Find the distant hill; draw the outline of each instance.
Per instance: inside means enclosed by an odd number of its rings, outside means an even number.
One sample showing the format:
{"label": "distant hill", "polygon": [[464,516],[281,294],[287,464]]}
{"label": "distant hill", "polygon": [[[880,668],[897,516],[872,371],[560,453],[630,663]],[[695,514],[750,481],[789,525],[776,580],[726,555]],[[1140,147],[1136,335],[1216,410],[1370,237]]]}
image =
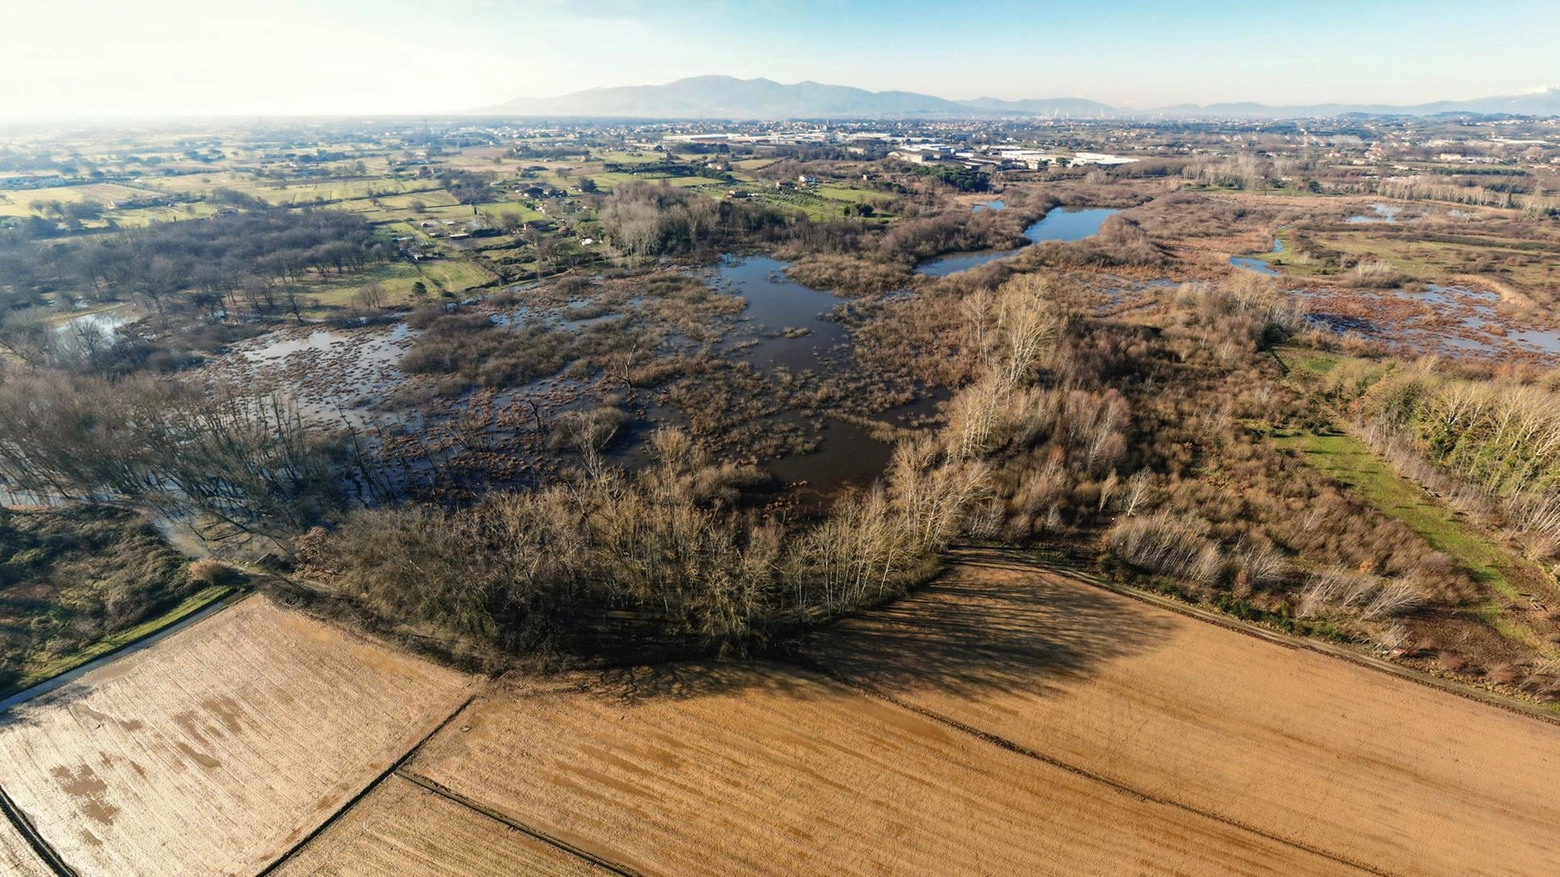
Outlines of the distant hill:
{"label": "distant hill", "polygon": [[550,98],[523,98],[479,110],[479,114],[512,116],[761,120],[823,118],[866,118],[1137,117],[1308,118],[1355,114],[1378,115],[1494,114],[1560,116],[1560,88],[1462,101],[1446,101],[1410,106],[1330,104],[1299,106],[1270,106],[1258,103],[1187,104],[1153,109],[1127,110],[1079,97],[1012,101],[989,97],[958,101],[905,91],[874,92],[858,88],[812,82],[785,84],[766,79],[740,79],[728,76],[699,76],[659,85],[598,88]]}
{"label": "distant hill", "polygon": [[697,76],[662,85],[597,88],[551,98],[524,98],[484,109],[483,114],[569,117],[769,119],[825,118],[1021,116],[1038,115],[1091,116],[1116,112],[1104,104],[1078,99],[1009,102],[991,98],[962,102],[905,91],[874,92],[852,87],[807,82],[784,84],[761,78],[745,80],[727,76]]}
{"label": "distant hill", "polygon": [[1140,112],[1136,115],[1163,114],[1169,116],[1260,118],[1277,118],[1328,117],[1352,114],[1386,116],[1424,116],[1446,114],[1545,116],[1560,116],[1560,87],[1520,94],[1497,96],[1458,101],[1443,101],[1413,105],[1329,104],[1293,106],[1271,106],[1258,103],[1225,103],[1205,105],[1185,104]]}
{"label": "distant hill", "polygon": [[1092,117],[1117,115],[1123,111],[1102,103],[1081,98],[1035,99],[1012,101],[988,97],[982,97],[974,100],[960,102],[963,106],[974,109],[992,111],[1005,114],[1071,117]]}
{"label": "distant hill", "polygon": [[744,80],[726,76],[699,76],[666,84],[592,89],[552,98],[520,99],[481,111],[490,114],[641,118],[698,118],[751,119],[969,116],[970,109],[947,99],[907,92],[871,92],[863,89],[810,82],[783,84],[766,79]]}

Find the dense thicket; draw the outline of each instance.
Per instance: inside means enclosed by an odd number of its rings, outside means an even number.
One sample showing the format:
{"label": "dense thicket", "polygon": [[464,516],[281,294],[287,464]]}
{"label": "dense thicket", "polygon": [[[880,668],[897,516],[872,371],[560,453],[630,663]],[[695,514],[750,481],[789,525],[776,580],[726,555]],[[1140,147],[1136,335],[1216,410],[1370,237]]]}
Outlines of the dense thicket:
{"label": "dense thicket", "polygon": [[636,255],[658,255],[727,250],[745,244],[768,229],[782,228],[787,221],[772,210],[742,201],[719,200],[666,185],[635,182],[618,186],[602,201],[600,218],[604,234],[612,244],[625,252]]}
{"label": "dense thicket", "polygon": [[42,371],[9,375],[0,383],[0,486],[16,497],[46,500],[114,501],[149,505],[171,513],[189,513],[213,527],[214,538],[239,532],[261,534],[284,542],[332,508],[337,499],[329,437],[305,430],[294,408],[281,396],[228,389],[212,394],[179,382],[144,377],[120,381]]}
{"label": "dense thicket", "polygon": [[1542,387],[1505,381],[1473,381],[1443,377],[1426,367],[1392,371],[1380,380],[1366,385],[1358,372],[1346,369],[1334,378],[1334,390],[1347,394],[1350,375],[1355,376],[1355,392],[1368,385],[1354,404],[1366,437],[1377,451],[1407,473],[1435,486],[1468,508],[1503,521],[1512,531],[1525,536],[1538,555],[1551,558],[1560,552],[1560,396]]}
{"label": "dense thicket", "polygon": [[181,600],[202,584],[190,575],[187,559],[171,548],[153,527],[132,512],[92,504],[55,510],[15,512],[0,508],[0,693],[4,693],[32,665],[42,663],[134,625]]}
{"label": "dense thicket", "polygon": [[[981,316],[978,378],[955,398],[946,429],[900,443],[881,485],[841,496],[821,522],[802,526],[756,517],[733,506],[733,485],[752,478],[737,467],[713,464],[688,435],[666,430],[653,437],[654,464],[629,477],[590,462],[576,479],[535,490],[490,496],[472,507],[450,512],[415,505],[353,514],[332,534],[317,533],[304,551],[315,572],[340,594],[372,607],[392,623],[437,630],[440,636],[475,648],[534,653],[556,647],[592,652],[601,648],[746,647],[784,624],[810,622],[892,597],[932,573],[942,548],[970,525],[969,513],[988,497],[991,454],[1026,428],[1025,406],[1054,347],[1060,326],[1042,282],[1024,277],[1002,287]],[[1099,464],[1109,451],[1080,449]],[[1091,432],[1080,428],[1078,441],[1098,445]]]}

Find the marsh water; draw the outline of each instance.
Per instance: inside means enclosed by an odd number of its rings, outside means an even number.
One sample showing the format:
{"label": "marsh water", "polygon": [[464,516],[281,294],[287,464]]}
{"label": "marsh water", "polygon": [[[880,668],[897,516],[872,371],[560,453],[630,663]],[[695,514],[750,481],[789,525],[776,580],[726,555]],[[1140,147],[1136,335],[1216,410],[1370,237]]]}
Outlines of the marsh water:
{"label": "marsh water", "polygon": [[[1112,208],[1058,208],[1051,211],[1043,218],[1025,229],[1024,235],[1032,244],[1047,241],[1067,242],[1081,240],[1096,235],[1105,220],[1120,211]],[[953,254],[932,259],[917,266],[916,271],[927,276],[943,277],[1015,255],[1023,248],[1002,250],[991,250]]]}
{"label": "marsh water", "polygon": [[733,352],[741,359],[761,368],[784,367],[794,371],[818,368],[822,359],[849,338],[844,326],[827,318],[829,314],[845,300],[830,293],[812,289],[789,280],[784,273],[790,263],[763,256],[734,257],[726,255],[706,278],[709,285],[717,291],[740,296],[746,301],[733,339],[737,344]]}
{"label": "marsh water", "polygon": [[62,334],[70,334],[82,329],[94,330],[100,337],[107,341],[113,341],[118,329],[134,320],[127,306],[122,305],[90,313],[77,315],[63,321],[56,327],[56,331]]}
{"label": "marsh water", "polygon": [[1371,224],[1375,223],[1396,224],[1398,215],[1403,209],[1399,206],[1382,203],[1371,204],[1372,214],[1350,216],[1346,221],[1351,224]]}
{"label": "marsh water", "polygon": [[[831,316],[847,299],[798,284],[784,275],[790,264],[767,256],[727,256],[699,275],[713,292],[740,297],[745,303],[717,350],[762,372],[833,374],[852,368],[851,333]],[[1503,326],[1496,312],[1497,294],[1462,287],[1432,286],[1422,290],[1349,291],[1353,302],[1322,289],[1296,291],[1310,300],[1314,319],[1342,330],[1353,330],[1422,349],[1474,356],[1513,351],[1560,356],[1560,332]],[[401,322],[389,326],[348,330],[302,327],[245,343],[235,350],[239,373],[270,372],[294,388],[306,412],[340,422],[344,408],[369,407],[403,381],[397,363],[417,335]],[[778,478],[819,498],[846,484],[865,484],[883,474],[893,447],[873,438],[870,430],[856,423],[797,413],[779,415],[788,424],[801,426],[817,443],[814,451],[762,462]],[[551,310],[520,305],[492,314],[494,321],[509,327],[544,319],[561,331],[589,332],[602,323],[626,318],[646,303],[642,297],[608,306],[586,298]],[[1093,236],[1115,209],[1055,209],[1024,231],[1028,241],[1077,241]],[[626,427],[610,457],[631,469],[642,460],[642,444],[654,427],[682,420],[676,412],[657,402]],[[920,273],[940,277],[1014,255],[1020,249],[954,254],[918,266]],[[885,423],[935,415],[939,395],[925,392],[903,411],[878,414]],[[530,394],[561,395],[546,381],[505,392],[497,402],[509,404]],[[1266,259],[1235,256],[1230,264],[1271,276],[1283,273]],[[77,316],[109,333],[127,319],[111,311]],[[569,397],[568,405],[586,404],[589,394],[583,386]],[[990,202],[975,209],[1003,209],[1001,202]],[[1274,239],[1272,253],[1283,253],[1283,244]]]}

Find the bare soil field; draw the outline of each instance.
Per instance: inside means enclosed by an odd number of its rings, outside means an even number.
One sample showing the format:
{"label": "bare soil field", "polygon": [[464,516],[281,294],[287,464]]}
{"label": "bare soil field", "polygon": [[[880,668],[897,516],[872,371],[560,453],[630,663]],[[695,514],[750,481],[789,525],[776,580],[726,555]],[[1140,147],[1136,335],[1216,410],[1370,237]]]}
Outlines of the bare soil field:
{"label": "bare soil field", "polygon": [[1389,875],[1553,874],[1560,857],[1560,727],[1307,650],[1269,642],[1118,595],[995,553],[966,554],[953,572],[917,595],[829,630],[804,648],[822,666],[899,701],[1103,779]]}
{"label": "bare soil field", "polygon": [[1000,747],[787,664],[687,664],[512,690],[475,703],[422,749],[405,768],[534,830],[613,863],[620,871],[647,875],[806,874],[1348,874],[1343,864],[1176,807],[1163,805]]}
{"label": "bare soil field", "polygon": [[422,739],[470,695],[470,678],[329,627],[254,596],[158,643],[0,716],[0,784],[64,861],[82,875],[253,875],[313,830]]}
{"label": "bare soil field", "polygon": [[359,877],[363,875],[394,875],[398,877],[567,877],[607,873],[593,865],[393,774],[274,873],[279,877]]}

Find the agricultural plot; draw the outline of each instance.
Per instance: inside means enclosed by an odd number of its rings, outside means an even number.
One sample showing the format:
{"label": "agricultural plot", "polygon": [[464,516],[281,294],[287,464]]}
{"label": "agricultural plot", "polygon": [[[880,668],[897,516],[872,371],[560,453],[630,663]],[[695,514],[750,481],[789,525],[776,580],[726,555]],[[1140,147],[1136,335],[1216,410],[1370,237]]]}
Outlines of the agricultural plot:
{"label": "agricultural plot", "polygon": [[992,554],[972,554],[936,585],[888,608],[847,622],[812,642],[806,649],[820,663],[917,709],[926,710],[1114,783],[1328,855],[1381,873],[1409,875],[1549,874],[1560,857],[1560,791],[1552,780],[1560,763],[1560,727],[1305,650],[1256,639]]}
{"label": "agricultural plot", "polygon": [[809,874],[1331,874],[1346,870],[1330,859],[1180,808],[1160,804],[1014,752],[796,668],[771,664],[684,664],[599,680],[582,677],[496,696],[468,708],[410,761],[404,770],[533,831],[630,871],[646,875]]}
{"label": "agricultural plot", "polygon": [[52,877],[50,872],[16,829],[7,821],[0,820],[0,872],[11,877]]}
{"label": "agricultural plot", "polygon": [[107,183],[91,184],[0,192],[0,216],[25,216],[34,213],[32,203],[58,201],[64,204],[79,203],[85,201],[98,201],[108,208],[113,202],[157,194],[146,189]]}
{"label": "agricultural plot", "polygon": [[468,694],[468,677],[394,652],[255,597],[0,717],[0,784],[59,856],[83,877],[98,875],[254,875],[322,823],[440,723]]}
{"label": "agricultural plot", "polygon": [[394,875],[398,877],[570,877],[608,873],[579,858],[393,774],[335,823],[290,858],[275,874],[279,877],[355,877],[362,875]]}

